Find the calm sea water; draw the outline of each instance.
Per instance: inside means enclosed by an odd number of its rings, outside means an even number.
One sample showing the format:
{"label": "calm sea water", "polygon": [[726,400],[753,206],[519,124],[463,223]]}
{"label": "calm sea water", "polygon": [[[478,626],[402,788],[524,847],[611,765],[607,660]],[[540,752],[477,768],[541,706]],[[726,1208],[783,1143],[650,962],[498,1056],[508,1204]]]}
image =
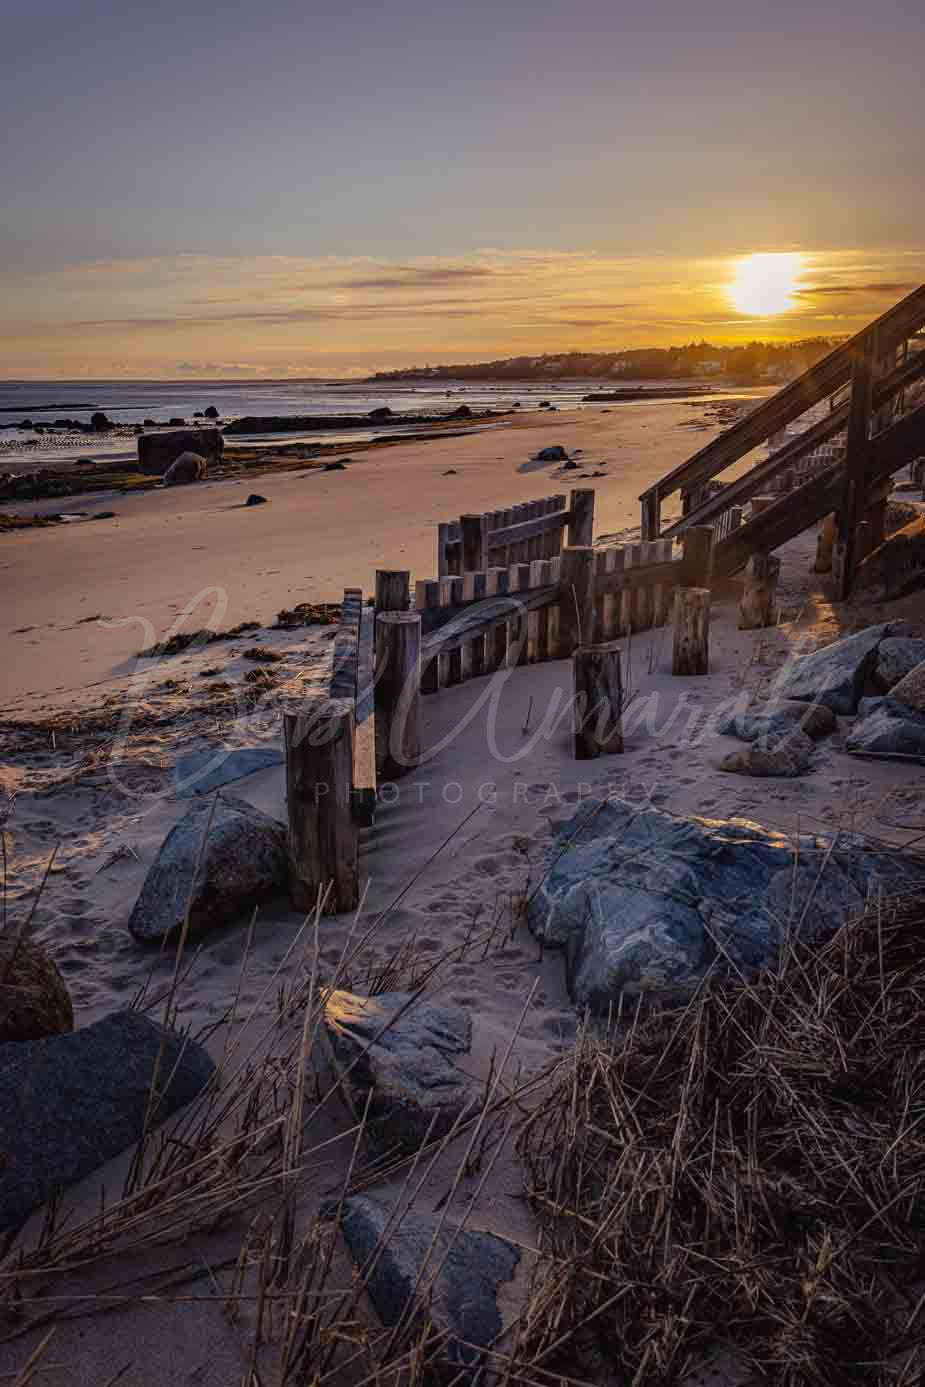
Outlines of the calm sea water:
{"label": "calm sea water", "polygon": [[[48,382],[0,382],[0,462],[30,459],[38,464],[74,454],[101,457],[127,456],[135,452],[134,440],[125,436],[54,439],[17,427],[23,419],[46,425],[65,417],[88,423],[93,412],[101,409],[115,424],[139,425],[147,418],[165,422],[171,417],[181,417],[192,425],[196,413],[214,405],[224,423],[246,415],[363,414],[384,405],[396,412],[448,413],[465,403],[474,409],[507,409],[517,400],[523,409],[535,409],[545,399],[562,409],[580,407],[582,395],[594,390],[615,388],[614,382],[584,379],[547,383],[451,382],[394,384],[385,389],[354,383],[306,381]],[[395,430],[394,426],[371,430],[363,424],[342,435],[323,434],[325,441],[357,441]],[[300,435],[273,435],[294,442]],[[658,386],[667,382],[633,382]]]}

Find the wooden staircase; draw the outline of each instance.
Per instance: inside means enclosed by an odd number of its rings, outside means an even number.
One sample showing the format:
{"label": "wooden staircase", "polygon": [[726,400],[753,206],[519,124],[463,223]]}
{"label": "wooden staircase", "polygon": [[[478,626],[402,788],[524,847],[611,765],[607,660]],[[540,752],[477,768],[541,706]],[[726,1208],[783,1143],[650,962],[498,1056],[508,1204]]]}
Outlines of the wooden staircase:
{"label": "wooden staircase", "polygon": [[[838,519],[833,563],[837,597],[849,594],[856,565],[883,537],[883,513],[890,475],[925,452],[925,403],[906,409],[905,390],[925,376],[925,288],[924,284],[769,399],[641,495],[643,541],[677,536],[693,526],[712,525],[715,538],[715,572],[728,575],[742,568],[753,554],[767,554],[832,512]],[[707,485],[777,433],[827,403],[827,411],[771,456],[760,460],[713,495]],[[845,447],[833,450],[838,459],[814,471],[805,481],[766,503],[768,486],[840,436]],[[684,515],[662,530],[661,502],[679,491],[684,496]],[[742,511],[750,502],[750,513],[738,524]],[[756,497],[764,497],[761,509],[753,503]]]}

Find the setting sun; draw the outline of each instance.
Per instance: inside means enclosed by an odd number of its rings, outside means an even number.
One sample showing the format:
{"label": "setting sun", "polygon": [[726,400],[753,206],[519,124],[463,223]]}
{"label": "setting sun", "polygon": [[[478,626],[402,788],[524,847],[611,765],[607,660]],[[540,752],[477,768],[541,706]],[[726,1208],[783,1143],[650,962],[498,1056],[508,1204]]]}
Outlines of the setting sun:
{"label": "setting sun", "polygon": [[802,273],[804,257],[799,253],[754,253],[736,262],[734,276],[726,291],[733,306],[739,313],[759,317],[773,316],[784,313],[794,306],[794,296]]}

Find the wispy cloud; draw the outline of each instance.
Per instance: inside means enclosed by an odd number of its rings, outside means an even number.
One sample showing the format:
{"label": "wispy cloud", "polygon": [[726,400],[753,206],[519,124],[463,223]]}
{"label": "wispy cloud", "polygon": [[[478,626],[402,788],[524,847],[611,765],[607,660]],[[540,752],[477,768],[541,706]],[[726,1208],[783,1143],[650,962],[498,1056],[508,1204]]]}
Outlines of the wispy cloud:
{"label": "wispy cloud", "polygon": [[[384,364],[481,359],[562,349],[598,350],[661,344],[707,335],[725,342],[754,336],[755,322],[733,312],[725,290],[734,274],[735,258],[619,257],[528,246],[517,250],[484,249],[468,255],[409,258],[181,255],[75,265],[38,276],[0,272],[0,291],[8,324],[0,348],[0,375],[86,374],[85,366],[102,376],[135,368],[137,374],[216,374],[354,373]],[[885,297],[899,296],[925,277],[925,251],[807,253],[805,280],[788,315],[760,322],[761,335],[787,337],[851,331],[881,311]]]}

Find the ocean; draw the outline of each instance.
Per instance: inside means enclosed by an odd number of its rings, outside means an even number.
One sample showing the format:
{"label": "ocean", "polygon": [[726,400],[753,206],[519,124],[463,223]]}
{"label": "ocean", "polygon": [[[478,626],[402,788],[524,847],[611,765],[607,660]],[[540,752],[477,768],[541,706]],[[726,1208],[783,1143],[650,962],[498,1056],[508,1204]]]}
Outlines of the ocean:
{"label": "ocean", "polygon": [[[601,408],[600,404],[582,406],[582,396],[593,391],[618,388],[612,380],[585,379],[549,382],[414,382],[377,384],[304,380],[248,381],[100,381],[0,382],[0,463],[30,461],[42,466],[67,456],[126,457],[135,454],[134,438],[124,432],[109,436],[50,435],[19,427],[26,420],[38,426],[53,426],[57,419],[67,418],[88,424],[93,413],[102,410],[115,425],[140,426],[146,418],[165,422],[172,417],[183,418],[189,425],[211,422],[195,418],[211,406],[218,410],[222,424],[247,415],[283,415],[366,414],[385,405],[395,412],[449,413],[464,403],[474,410],[507,410],[517,401],[523,409],[536,409],[545,399],[558,408]],[[363,421],[354,429],[321,436],[325,442],[360,442],[395,430],[394,424],[372,429]],[[273,434],[277,442],[311,441],[313,434]],[[666,387],[667,381],[633,382],[633,386]],[[235,435],[235,442],[260,441],[259,435]],[[695,388],[690,398],[703,398]]]}

